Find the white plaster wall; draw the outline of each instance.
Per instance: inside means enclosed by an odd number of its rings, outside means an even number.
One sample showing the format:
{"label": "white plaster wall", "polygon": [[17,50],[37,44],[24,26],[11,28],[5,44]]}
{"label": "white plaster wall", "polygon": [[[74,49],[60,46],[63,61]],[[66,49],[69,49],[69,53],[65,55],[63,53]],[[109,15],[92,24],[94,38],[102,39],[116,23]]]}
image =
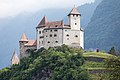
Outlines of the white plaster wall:
{"label": "white plaster wall", "polygon": [[[71,15],[69,17],[69,23],[71,27],[72,30],[80,30],[80,15],[76,16],[78,15],[73,15],[75,16]],[[76,22],[76,26],[75,24]]]}
{"label": "white plaster wall", "polygon": [[84,31],[80,31],[80,45],[84,50]]}
{"label": "white plaster wall", "polygon": [[[62,44],[62,29],[56,29],[58,31],[54,31],[55,29],[49,29],[48,31],[47,29],[47,33],[45,29],[44,34],[44,44],[45,42],[44,47],[47,48],[57,46],[61,46]],[[54,36],[56,33],[57,36],[56,37]],[[52,37],[49,36],[52,35]],[[49,40],[50,43],[48,43]],[[55,42],[58,41],[58,43]],[[52,32],[50,31],[52,30]]]}
{"label": "white plaster wall", "polygon": [[[68,29],[64,29],[64,31],[63,44],[65,44],[71,46],[80,46],[80,30],[74,30]],[[79,37],[74,37],[77,35]],[[67,36],[68,35],[70,36]]]}
{"label": "white plaster wall", "polygon": [[[39,48],[43,47],[44,43],[43,38],[41,38],[39,37],[44,36],[43,32],[44,28],[37,28],[37,32],[36,30],[37,34],[37,49],[41,49]],[[39,33],[41,30],[41,34]],[[42,42],[43,40],[43,44]]]}

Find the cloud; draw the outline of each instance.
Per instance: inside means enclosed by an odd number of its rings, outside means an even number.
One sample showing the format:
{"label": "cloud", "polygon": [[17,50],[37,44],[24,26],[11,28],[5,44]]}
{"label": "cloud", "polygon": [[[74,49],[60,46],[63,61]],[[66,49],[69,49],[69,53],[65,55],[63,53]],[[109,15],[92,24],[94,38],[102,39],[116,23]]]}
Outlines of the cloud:
{"label": "cloud", "polygon": [[88,3],[94,2],[94,0],[11,0],[13,1],[9,0],[0,0],[0,18],[2,18],[10,16],[14,16],[20,13],[27,12],[35,12],[39,10],[50,8],[64,8],[73,7],[74,5],[79,6],[83,4]]}

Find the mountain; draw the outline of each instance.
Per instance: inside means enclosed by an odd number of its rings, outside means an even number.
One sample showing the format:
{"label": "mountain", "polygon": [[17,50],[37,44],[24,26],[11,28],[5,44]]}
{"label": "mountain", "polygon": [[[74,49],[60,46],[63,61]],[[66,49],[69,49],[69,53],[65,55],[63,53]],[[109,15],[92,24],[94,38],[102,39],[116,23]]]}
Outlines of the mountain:
{"label": "mountain", "polygon": [[120,49],[120,36],[119,38],[120,34],[120,30],[119,32],[120,28],[120,0],[103,0],[97,7],[91,19],[91,20],[85,30],[85,48],[87,49],[91,49],[89,48],[93,49],[100,48],[98,49],[103,50],[107,51],[112,47],[114,46],[116,49]]}
{"label": "mountain", "polygon": [[95,2],[93,3],[88,3],[78,7],[78,9],[82,16],[81,17],[81,24],[82,28],[84,28],[85,29],[88,24],[89,23],[92,16],[94,12],[94,11],[98,5],[102,0],[95,0]]}
{"label": "mountain", "polygon": [[[64,19],[65,22],[67,22],[67,18],[66,15],[70,12],[71,8],[64,9],[60,9],[61,8],[57,9],[51,9],[41,10],[35,13],[23,13],[18,15],[14,17],[9,17],[4,19],[0,19],[0,40],[1,38],[0,43],[0,69],[6,66],[9,66],[10,64],[11,58],[14,50],[16,47],[18,54],[19,52],[19,42],[18,42],[20,39],[23,32],[25,32],[27,36],[27,38],[31,39],[31,38],[35,39],[36,33],[35,34],[36,30],[35,27],[37,26],[43,16],[46,15],[49,21],[60,20]],[[85,28],[88,22],[89,22],[96,7],[100,2],[102,0],[96,0],[94,3],[86,4],[78,7],[79,13],[80,11],[82,15],[81,20],[82,29],[83,28]]]}

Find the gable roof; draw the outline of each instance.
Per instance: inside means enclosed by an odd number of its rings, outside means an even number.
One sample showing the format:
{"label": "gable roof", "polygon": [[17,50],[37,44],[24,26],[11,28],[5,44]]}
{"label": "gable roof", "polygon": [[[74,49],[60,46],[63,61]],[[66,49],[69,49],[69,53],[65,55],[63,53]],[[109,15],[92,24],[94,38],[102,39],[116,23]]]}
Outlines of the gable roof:
{"label": "gable roof", "polygon": [[28,41],[28,40],[25,33],[23,33],[20,41]]}
{"label": "gable roof", "polygon": [[44,16],[42,20],[40,22],[38,26],[38,27],[42,27],[45,26],[48,21],[46,16]]}
{"label": "gable roof", "polygon": [[78,11],[76,7],[74,6],[70,13],[69,12],[68,16],[72,14],[76,14],[81,15]]}

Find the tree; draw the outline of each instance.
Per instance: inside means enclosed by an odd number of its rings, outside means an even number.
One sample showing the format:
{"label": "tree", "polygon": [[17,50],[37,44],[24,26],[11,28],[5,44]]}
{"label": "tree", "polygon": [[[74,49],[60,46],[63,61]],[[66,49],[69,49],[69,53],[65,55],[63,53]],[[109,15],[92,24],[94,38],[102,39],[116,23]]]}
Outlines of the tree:
{"label": "tree", "polygon": [[84,63],[85,61],[81,54],[84,51],[80,49],[69,48],[68,46],[64,45],[63,45],[55,48],[50,48],[47,50],[43,48],[42,48],[37,51],[30,50],[30,54],[32,54],[28,57],[22,58],[19,65],[14,65],[9,68],[5,71],[0,72],[0,80],[38,80],[47,80],[45,79],[54,80],[90,80],[89,75],[86,69],[84,69],[81,67]]}
{"label": "tree", "polygon": [[120,80],[120,74],[119,76],[120,72],[120,57],[114,57],[110,58],[106,60],[107,70],[109,69],[110,71],[109,72],[109,76],[110,80]]}
{"label": "tree", "polygon": [[112,47],[109,52],[110,54],[115,55],[116,55],[116,52],[114,47]]}

